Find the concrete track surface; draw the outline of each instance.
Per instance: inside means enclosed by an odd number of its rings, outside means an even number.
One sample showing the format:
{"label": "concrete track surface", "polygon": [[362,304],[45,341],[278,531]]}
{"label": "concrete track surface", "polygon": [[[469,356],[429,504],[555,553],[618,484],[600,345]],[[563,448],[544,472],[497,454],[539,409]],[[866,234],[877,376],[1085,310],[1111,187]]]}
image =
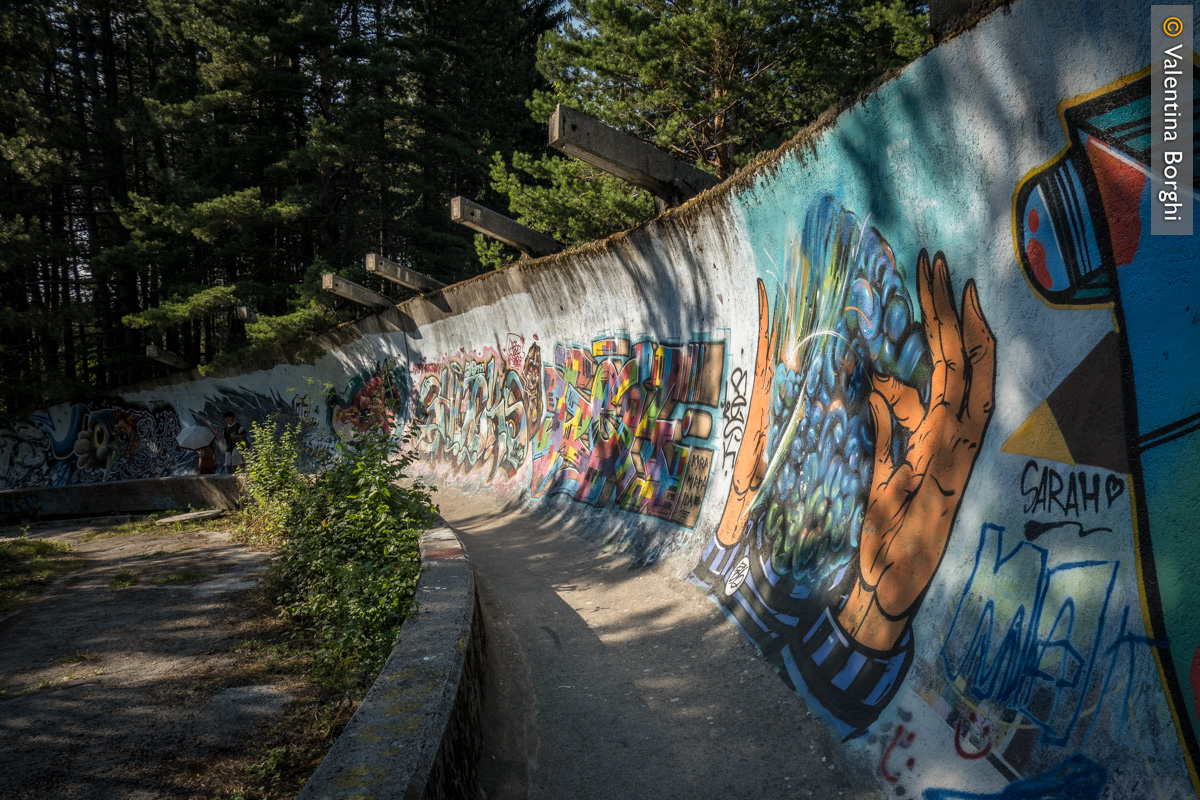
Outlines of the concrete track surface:
{"label": "concrete track surface", "polygon": [[[237,626],[257,613],[242,600],[268,565],[263,553],[230,544],[227,534],[209,531],[173,533],[169,530],[88,540],[83,534],[96,530],[70,522],[33,531],[30,536],[67,542],[86,560],[84,568],[60,578],[40,596],[0,620],[0,800],[154,800],[158,798],[212,796],[198,780],[216,761],[259,747],[258,733],[282,717],[289,696],[287,683],[274,675],[248,686],[236,678],[241,661],[230,651],[239,640]],[[120,569],[138,573],[141,584],[114,592],[109,584]],[[198,582],[175,584],[168,577],[191,571]],[[9,528],[0,535],[21,533]]]}
{"label": "concrete track surface", "polygon": [[462,535],[475,570],[489,639],[488,688],[481,775],[485,798],[567,800],[571,798],[862,798],[878,796],[874,780],[847,767],[836,738],[816,719],[712,603],[695,588],[659,567],[630,568],[628,559],[563,532],[559,521],[502,509],[488,496],[442,489],[436,495],[443,517]]}

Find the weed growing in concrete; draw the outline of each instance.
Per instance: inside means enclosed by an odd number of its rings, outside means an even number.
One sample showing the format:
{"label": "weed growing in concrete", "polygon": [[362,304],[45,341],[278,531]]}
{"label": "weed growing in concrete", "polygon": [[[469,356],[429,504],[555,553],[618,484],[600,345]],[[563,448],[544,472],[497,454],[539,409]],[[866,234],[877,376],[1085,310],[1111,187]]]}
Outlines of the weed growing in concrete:
{"label": "weed growing in concrete", "polygon": [[138,584],[140,579],[138,573],[128,568],[119,570],[110,580],[108,588],[112,591],[116,591],[134,586]]}
{"label": "weed growing in concrete", "polygon": [[281,777],[280,768],[287,754],[286,748],[280,747],[265,750],[263,760],[246,767],[246,772],[259,783],[271,786],[277,785]]}

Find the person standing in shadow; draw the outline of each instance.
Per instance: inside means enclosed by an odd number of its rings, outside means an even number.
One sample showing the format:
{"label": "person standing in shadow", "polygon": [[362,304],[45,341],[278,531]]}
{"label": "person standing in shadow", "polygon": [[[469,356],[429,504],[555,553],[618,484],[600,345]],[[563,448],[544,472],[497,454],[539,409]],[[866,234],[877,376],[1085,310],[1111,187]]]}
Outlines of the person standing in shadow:
{"label": "person standing in shadow", "polygon": [[239,443],[248,447],[248,434],[245,428],[236,421],[232,410],[224,413],[224,437],[227,450],[225,457],[225,464],[227,471],[231,474],[237,473],[245,463],[242,451],[238,447]]}

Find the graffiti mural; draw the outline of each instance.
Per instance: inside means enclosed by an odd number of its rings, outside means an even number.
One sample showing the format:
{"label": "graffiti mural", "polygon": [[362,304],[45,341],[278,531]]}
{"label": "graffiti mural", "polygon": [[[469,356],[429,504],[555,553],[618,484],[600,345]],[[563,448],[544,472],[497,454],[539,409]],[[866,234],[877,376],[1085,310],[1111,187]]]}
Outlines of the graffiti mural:
{"label": "graffiti mural", "polygon": [[713,409],[717,407],[724,368],[724,343],[694,342],[678,346],[643,340],[633,344],[628,337],[607,337],[594,340],[590,348],[556,346],[554,364],[542,367],[546,411],[533,439],[533,495],[562,494],[596,507],[614,503],[618,508],[692,527],[696,523],[706,490],[715,450],[702,446],[713,434]]}
{"label": "graffiti mural", "polygon": [[181,429],[178,417],[172,410],[151,411],[114,403],[92,405],[83,403],[70,406],[63,411],[45,411],[34,414],[28,423],[19,422],[0,429],[0,488],[7,489],[153,477],[184,473],[195,467],[195,455],[179,446],[175,439]]}
{"label": "graffiti mural", "polygon": [[[1148,625],[1179,736],[1193,765],[1200,762],[1196,736],[1200,717],[1200,624],[1190,600],[1195,575],[1200,574],[1200,551],[1192,540],[1200,483],[1186,475],[1200,439],[1200,330],[1196,316],[1200,301],[1194,257],[1183,255],[1175,238],[1150,235],[1151,195],[1160,188],[1150,170],[1151,75],[1148,69],[1063,105],[1059,113],[1068,145],[1057,157],[1035,170],[1019,186],[1014,198],[1016,254],[1031,291],[1048,305],[1064,310],[1109,307],[1114,327],[1006,441],[1004,450],[1070,465],[1091,465],[1127,475],[1132,488],[1143,615]],[[1125,478],[1106,476],[1106,496],[1124,491]],[[1200,97],[1200,69],[1192,63],[1192,97]],[[1184,203],[1195,195],[1184,190]]]}
{"label": "graffiti mural", "polygon": [[[1130,568],[1118,559],[1057,559],[1050,549],[989,522],[981,527],[973,568],[962,585],[941,650],[946,685],[934,708],[955,728],[955,742],[960,758],[986,758],[1003,773],[1043,768],[1046,754],[1089,746],[1117,747],[1121,742],[1135,690],[1152,676],[1154,652],[1164,644],[1142,635],[1137,603],[1124,603],[1120,585]],[[987,722],[980,722],[975,708],[986,708]]]}
{"label": "graffiti mural", "polygon": [[699,341],[676,345],[645,340],[634,343],[627,335],[595,338],[590,347],[556,345],[553,364],[542,362],[540,345],[534,340],[523,355],[514,351],[511,333],[506,351],[464,356],[416,367],[414,424],[419,433],[418,447],[430,462],[442,464],[458,475],[474,473],[487,481],[499,476],[510,479],[527,466],[532,498],[560,495],[597,507],[609,506],[694,527],[706,492],[715,451],[705,445],[714,434],[713,415],[718,403],[724,368],[724,343]]}
{"label": "graffiti mural", "polygon": [[381,362],[372,370],[363,372],[350,379],[340,391],[330,388],[325,401],[327,426],[345,439],[356,433],[378,423],[389,433],[406,411],[409,392],[407,374],[394,357]]}
{"label": "graffiti mural", "polygon": [[49,453],[47,433],[31,422],[15,421],[0,428],[0,490],[47,485],[51,483],[52,466],[56,463]]}
{"label": "graffiti mural", "polygon": [[[481,356],[455,358],[414,367],[414,427],[417,432],[417,448],[427,462],[447,467],[451,475],[462,476],[474,472],[484,480],[490,481],[497,476],[513,478],[526,462],[531,414],[542,406],[534,397],[539,391],[536,370],[510,368],[500,354],[493,351]],[[529,350],[530,358],[537,358],[538,347],[535,343]]]}
{"label": "graffiti mural", "polygon": [[788,254],[788,279],[769,310],[765,289],[759,284],[760,334],[753,389],[729,500],[721,523],[693,575],[778,668],[781,674],[843,737],[861,736],[895,696],[913,660],[912,622],[944,554],[957,510],[992,412],[996,349],[972,281],[967,284],[957,309],[944,256],[917,258],[919,320],[894,253],[879,233],[827,196],[814,204]]}
{"label": "graffiti mural", "polygon": [[[233,413],[236,422],[246,428],[250,435],[249,444],[253,445],[252,423],[263,424],[272,423],[277,426],[296,425],[301,422],[301,416],[292,399],[283,397],[275,390],[263,393],[242,389],[225,388],[215,397],[206,397],[203,408],[191,410],[195,424],[210,428],[217,435],[213,442],[221,454],[227,450],[223,432],[225,427],[224,414]],[[225,469],[222,457],[220,469]]]}

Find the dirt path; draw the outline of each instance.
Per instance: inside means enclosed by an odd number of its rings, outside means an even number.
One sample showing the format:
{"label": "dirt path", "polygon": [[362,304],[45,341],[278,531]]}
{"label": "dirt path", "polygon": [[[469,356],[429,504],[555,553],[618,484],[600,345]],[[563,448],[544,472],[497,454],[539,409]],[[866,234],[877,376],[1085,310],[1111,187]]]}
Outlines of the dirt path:
{"label": "dirt path", "polygon": [[[214,796],[203,776],[216,760],[253,749],[256,735],[282,716],[290,695],[286,680],[248,667],[238,648],[245,635],[244,624],[261,609],[248,601],[266,564],[266,554],[229,544],[227,535],[212,531],[144,533],[88,540],[88,530],[66,527],[30,532],[30,536],[67,541],[87,562],[86,568],[56,581],[46,592],[0,622],[0,798],[144,798]],[[109,586],[132,581],[136,574],[136,586],[115,590]],[[4,530],[0,535],[20,535],[20,531]]]}
{"label": "dirt path", "polygon": [[489,640],[489,694],[485,711],[483,789],[489,800],[514,800],[527,794],[537,800],[653,798],[867,798],[879,794],[869,776],[847,768],[838,741],[698,590],[656,568],[630,569],[626,558],[596,548],[564,532],[559,519],[503,512],[488,497],[443,489],[437,495],[443,517],[463,535],[478,581]]}

